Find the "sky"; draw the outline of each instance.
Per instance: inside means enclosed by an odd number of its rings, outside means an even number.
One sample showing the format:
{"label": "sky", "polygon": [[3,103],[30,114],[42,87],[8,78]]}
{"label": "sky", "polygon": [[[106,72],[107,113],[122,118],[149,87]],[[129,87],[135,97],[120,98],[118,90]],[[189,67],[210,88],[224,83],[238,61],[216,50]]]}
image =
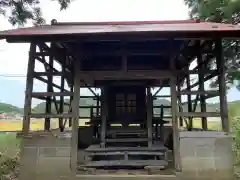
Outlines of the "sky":
{"label": "sky", "polygon": [[[166,1],[156,0],[74,0],[66,11],[60,11],[58,3],[51,0],[41,0],[41,6],[43,11],[43,15],[46,20],[46,22],[50,24],[51,20],[55,19],[59,22],[63,21],[68,22],[105,21],[124,21],[171,20],[183,20],[188,18],[188,9],[184,4],[183,0],[170,0]],[[1,85],[0,92],[0,102],[12,104],[21,107],[24,105],[24,94],[26,81],[24,76],[26,75],[27,69],[28,54],[29,44],[9,44],[4,41],[0,41],[0,81]],[[239,100],[240,98],[240,94],[237,89],[233,88],[227,94],[228,101]],[[6,18],[0,16],[0,30],[12,29],[13,28]],[[46,90],[46,86],[42,83],[36,81],[33,88],[37,91],[42,91]],[[36,70],[39,71],[43,70],[43,66],[38,62],[36,65]],[[82,90],[80,94],[88,94],[87,90]],[[33,105],[39,104],[39,101],[34,100]],[[27,24],[26,26],[31,26],[31,24]],[[20,77],[14,77],[16,76],[22,76]]]}

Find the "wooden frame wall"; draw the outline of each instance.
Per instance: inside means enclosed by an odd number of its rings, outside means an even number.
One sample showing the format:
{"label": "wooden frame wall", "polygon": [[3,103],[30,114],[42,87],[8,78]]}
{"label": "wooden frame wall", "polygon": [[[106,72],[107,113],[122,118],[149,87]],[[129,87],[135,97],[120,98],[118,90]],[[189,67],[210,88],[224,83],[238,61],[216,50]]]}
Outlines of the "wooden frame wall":
{"label": "wooden frame wall", "polygon": [[[222,122],[222,127],[225,132],[229,132],[229,126],[227,112],[227,106],[225,84],[225,74],[224,59],[222,56],[222,52],[221,39],[217,39],[211,42],[211,47],[216,47],[209,52],[214,54],[214,56],[205,53],[206,57],[216,57],[217,65],[217,69],[213,70],[204,70],[203,68],[208,63],[210,58],[202,61],[202,57],[204,52],[199,49],[197,58],[198,60],[198,66],[192,70],[186,69],[180,71],[176,71],[176,62],[178,59],[179,54],[171,58],[171,69],[162,71],[130,71],[126,72],[127,67],[124,67],[123,71],[115,72],[84,72],[80,70],[80,61],[78,60],[73,61],[73,56],[68,52],[55,52],[53,43],[50,47],[43,43],[37,44],[32,42],[30,47],[25,101],[24,112],[23,133],[27,134],[29,130],[30,118],[45,118],[45,130],[50,130],[50,118],[59,118],[59,128],[63,131],[63,126],[67,123],[63,123],[63,119],[69,119],[70,124],[72,124],[72,150],[71,165],[74,169],[76,165],[77,141],[77,136],[79,116],[79,110],[80,88],[81,84],[80,79],[91,77],[93,79],[104,79],[108,78],[113,79],[121,79],[125,78],[130,79],[142,79],[143,77],[149,79],[170,79],[171,99],[174,145],[174,158],[175,168],[179,170],[181,169],[179,149],[179,118],[188,118],[190,127],[193,116],[194,117],[201,117],[202,121],[203,129],[206,130],[207,117],[217,117],[221,116]],[[221,112],[206,112],[205,103],[206,99],[214,97],[220,95]],[[31,102],[32,98],[37,98],[46,101],[46,112],[42,114],[31,113]],[[216,76],[218,76],[219,84],[219,90],[205,90],[203,82]],[[33,79],[37,79],[47,84],[47,92],[33,92]],[[177,98],[183,95],[187,95],[188,112],[184,112],[179,108],[183,103]],[[34,72],[35,60],[37,60],[45,66],[45,72]],[[189,80],[190,74],[198,74],[199,80],[197,83],[191,84]],[[61,76],[61,84],[60,86],[52,82],[53,76]],[[56,60],[61,63],[62,67],[61,72],[54,68],[54,63]],[[195,112],[198,100],[200,100],[201,108],[201,112]],[[187,88],[183,89],[181,83],[177,83],[177,80],[181,82],[187,80]],[[54,103],[57,113],[53,114],[51,111],[51,103]],[[70,90],[65,89],[64,83],[66,79],[68,79]],[[69,110],[67,113],[63,111],[63,105],[69,105]],[[70,103],[64,102],[64,97],[70,97]],[[57,88],[61,92],[54,92],[53,87]],[[195,100],[190,99],[192,95],[197,95]],[[191,89],[199,85],[199,90],[193,90]],[[56,96],[60,96],[60,101],[56,101]],[[44,57],[49,56],[49,61],[48,63]],[[67,63],[63,63],[65,59],[68,59]],[[47,79],[41,77],[46,75]],[[151,133],[151,127],[148,132]],[[151,148],[151,143],[148,144]],[[102,127],[106,126],[104,123]]]}

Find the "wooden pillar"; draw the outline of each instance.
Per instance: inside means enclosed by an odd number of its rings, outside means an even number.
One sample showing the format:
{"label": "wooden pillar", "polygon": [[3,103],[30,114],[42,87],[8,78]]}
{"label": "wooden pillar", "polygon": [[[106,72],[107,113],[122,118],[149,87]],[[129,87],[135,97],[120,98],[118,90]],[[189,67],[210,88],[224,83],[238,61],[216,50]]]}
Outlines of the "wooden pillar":
{"label": "wooden pillar", "polygon": [[[72,127],[72,118],[69,118],[69,127]],[[69,101],[70,105],[71,106],[73,100],[73,96],[70,96],[70,103]],[[70,91],[73,92],[73,85],[71,85]],[[70,111],[68,112],[72,113],[72,107],[68,107],[70,108]]]}
{"label": "wooden pillar", "polygon": [[[61,84],[60,88],[61,87],[60,91],[63,92],[64,92],[65,80],[63,79],[65,79],[64,75],[65,69],[65,62],[63,62],[62,65],[62,71],[61,80]],[[60,113],[62,114],[64,111],[64,96],[60,96],[60,99],[59,112]],[[59,118],[59,128],[62,133],[64,129],[63,121],[63,118]]]}
{"label": "wooden pillar", "polygon": [[[198,71],[199,86],[199,90],[202,91],[204,91],[204,62],[203,64],[202,60],[203,62],[202,55],[200,52],[200,47],[199,48],[199,52],[197,57],[198,67],[199,68]],[[206,103],[205,96],[206,95],[202,94],[200,96],[200,104],[201,112],[206,112]],[[207,117],[203,117],[201,118],[202,120],[202,126],[203,130],[207,130]],[[200,46],[200,44],[198,45]]]}
{"label": "wooden pillar", "polygon": [[101,118],[102,116],[101,123],[101,147],[105,147],[106,139],[107,122],[107,114],[108,108],[107,101],[106,90],[105,88],[107,87],[104,87],[103,89],[102,87],[101,94],[102,99],[101,104]]}
{"label": "wooden pillar", "polygon": [[[53,72],[53,69],[50,67],[53,67],[53,63],[54,59],[53,60],[53,55],[51,54],[49,57],[49,63],[46,70],[48,70],[46,71],[50,73],[49,74],[47,77],[48,81],[47,79],[47,92],[52,92],[53,90],[52,86],[53,80],[53,76],[50,72]],[[45,113],[47,114],[51,114],[52,105],[52,101],[50,96],[49,95],[46,99],[46,106]],[[49,131],[50,129],[50,120],[51,120],[48,116],[46,119],[45,117],[44,130],[45,130]],[[51,53],[53,52],[49,52]],[[51,47],[52,49],[52,46]]]}
{"label": "wooden pillar", "polygon": [[80,62],[79,60],[75,60],[74,63],[75,68],[74,69],[74,82],[73,84],[74,88],[72,106],[72,130],[71,149],[71,158],[70,163],[72,171],[74,171],[75,173],[77,166],[77,162],[78,144],[78,136],[79,118],[79,111],[80,93],[80,78],[79,76]]}
{"label": "wooden pillar", "polygon": [[[176,80],[176,76],[172,76],[170,79],[171,98],[171,103],[172,117],[173,135],[173,151],[174,157],[173,159],[175,168],[178,172],[181,168],[180,167],[180,159],[179,144],[180,146],[179,137],[178,121],[177,112],[177,94],[176,87],[177,83]],[[174,59],[171,59],[170,66],[171,70],[175,71],[175,63]]]}
{"label": "wooden pillar", "polygon": [[33,76],[35,65],[35,61],[34,54],[36,51],[36,44],[32,43],[31,42],[29,53],[28,67],[26,81],[25,99],[24,108],[23,126],[22,129],[24,135],[27,135],[29,131],[30,125],[30,117],[32,100],[33,82]]}
{"label": "wooden pillar", "polygon": [[163,116],[164,118],[164,108],[162,104],[161,106],[161,117],[162,123],[160,123],[160,140],[163,141],[164,141],[164,121],[163,123],[164,119]]}
{"label": "wooden pillar", "polygon": [[[188,112],[192,112],[192,100],[191,102],[192,98],[191,100],[191,94],[190,93],[187,95]],[[191,87],[189,86],[191,86],[190,79],[190,74],[188,74],[186,78],[187,91],[188,90],[190,92],[191,91]],[[192,117],[188,117],[188,122],[189,120],[188,124],[188,128],[190,128],[190,130],[193,126],[193,124]]]}
{"label": "wooden pillar", "polygon": [[[177,87],[178,96],[179,106],[178,105],[179,109],[179,112],[182,112],[183,110],[182,103],[181,92],[180,94],[181,90],[181,85],[179,79],[177,83],[178,84]],[[179,124],[182,128],[183,124],[183,118],[181,117],[179,117],[179,121],[181,122]]]}
{"label": "wooden pillar", "polygon": [[230,126],[228,118],[228,111],[226,93],[225,76],[226,72],[225,67],[225,61],[222,52],[222,39],[218,38],[215,42],[216,55],[217,67],[219,73],[218,80],[219,84],[220,102],[220,112],[222,123],[222,128],[224,132],[229,132],[230,130]]}
{"label": "wooden pillar", "polygon": [[152,98],[151,89],[149,86],[147,89],[147,120],[148,136],[148,147],[151,148],[152,146],[152,129],[153,125],[152,120]]}

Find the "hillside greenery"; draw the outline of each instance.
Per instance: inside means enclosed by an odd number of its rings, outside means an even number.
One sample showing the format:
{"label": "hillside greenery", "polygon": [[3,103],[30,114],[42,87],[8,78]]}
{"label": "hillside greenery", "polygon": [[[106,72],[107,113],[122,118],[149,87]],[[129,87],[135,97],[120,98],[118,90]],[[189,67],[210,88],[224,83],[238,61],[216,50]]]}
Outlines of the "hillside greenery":
{"label": "hillside greenery", "polygon": [[[232,101],[234,102],[229,102],[229,107],[231,107],[231,109],[235,111],[234,113],[236,116],[240,116],[240,111],[237,110],[240,109],[240,101]],[[210,112],[218,112],[220,107],[220,104],[218,103],[208,103],[207,106],[207,111]],[[92,99],[80,99],[80,106],[85,106],[96,105],[96,101]],[[169,106],[171,103],[169,100],[165,99],[156,99],[158,100],[154,100],[154,105],[158,106],[163,105]],[[32,110],[37,113],[43,113],[45,110],[45,104],[44,102],[39,104]],[[81,109],[79,110],[80,116],[85,116],[83,117],[89,116],[90,110],[88,109]],[[160,114],[160,108],[155,108],[153,113]],[[68,112],[69,107],[66,104],[64,107],[64,112]],[[167,109],[165,109],[164,113],[168,114],[172,110],[169,108]],[[52,104],[52,112],[56,113],[55,106],[56,105]],[[183,105],[183,111],[187,111],[187,104]],[[198,105],[196,109],[196,112],[200,112],[200,106]],[[66,98],[65,102],[69,102],[68,98],[67,100]]]}
{"label": "hillside greenery", "polygon": [[21,108],[14,106],[10,104],[2,103],[0,103],[0,113],[14,113],[23,114],[23,108]]}
{"label": "hillside greenery", "polygon": [[[8,113],[23,114],[23,108],[21,108],[14,106],[10,104],[0,103],[0,113]],[[240,109],[240,102],[239,100],[237,101],[229,102],[228,105],[234,115],[239,116],[240,116],[240,111],[237,110]],[[208,103],[207,106],[207,111],[210,112],[215,112],[219,111],[220,105],[219,103]],[[96,105],[96,101],[92,99],[80,99],[80,106],[85,106]],[[44,113],[45,109],[45,103],[43,102],[44,103],[40,103],[33,108],[32,111],[35,113]],[[163,105],[167,105],[167,106],[171,104],[169,100],[165,99],[156,99],[158,100],[154,100],[154,105],[158,106]],[[79,110],[82,117],[83,116],[89,116],[90,110],[88,109],[83,109],[83,108]],[[68,112],[69,108],[68,105],[65,105],[64,108],[64,112]],[[55,105],[53,103],[52,105],[52,112],[55,113],[56,113]],[[160,112],[160,108],[155,108],[154,111],[157,114],[161,113]],[[170,113],[171,109],[169,108],[164,111],[166,114]],[[183,105],[183,110],[186,111],[187,111],[187,104]],[[196,109],[197,112],[200,112],[200,106],[198,105]],[[68,103],[70,101],[67,99],[64,101]]]}

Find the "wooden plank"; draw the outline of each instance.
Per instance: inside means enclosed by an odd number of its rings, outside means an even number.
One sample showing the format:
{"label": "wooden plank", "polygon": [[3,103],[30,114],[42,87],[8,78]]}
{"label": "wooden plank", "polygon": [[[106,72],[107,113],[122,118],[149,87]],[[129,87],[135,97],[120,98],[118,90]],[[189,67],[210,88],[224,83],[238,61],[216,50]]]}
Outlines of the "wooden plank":
{"label": "wooden plank", "polygon": [[36,97],[34,98],[41,97],[45,97],[45,96],[49,97],[53,96],[51,97],[56,96],[73,96],[73,92],[33,92],[32,95],[32,97]]}
{"label": "wooden plank", "polygon": [[191,91],[187,90],[182,91],[178,92],[178,94],[185,95],[217,95],[215,96],[219,95],[219,91],[215,90],[209,90],[205,91],[197,90],[191,90],[193,91],[189,90]]}
{"label": "wooden plank", "polygon": [[34,72],[34,77],[45,76],[50,76],[48,75],[55,76],[67,76],[71,75],[70,72]]}
{"label": "wooden plank", "polygon": [[222,128],[224,132],[230,132],[230,126],[228,116],[228,111],[226,94],[226,90],[225,73],[226,75],[225,60],[223,55],[222,44],[222,38],[221,40],[220,38],[215,41],[216,50],[215,55],[216,53],[217,65],[217,66],[219,74],[218,79],[220,95],[220,111],[222,123]]}
{"label": "wooden plank", "polygon": [[29,115],[31,116],[29,117],[34,118],[68,118],[73,117],[73,114],[68,113],[56,114],[46,114],[42,113],[44,114],[33,113]]}
{"label": "wooden plank", "polygon": [[90,146],[86,149],[84,150],[87,152],[107,152],[124,151],[129,151],[127,152],[132,151],[165,151],[168,149],[162,145],[153,145],[152,148],[144,147],[112,147],[100,148],[100,146],[92,145]]}
{"label": "wooden plank", "polygon": [[108,156],[123,155],[127,154],[130,155],[149,155],[162,156],[166,154],[162,152],[148,151],[114,151],[116,152],[111,151],[109,152],[96,152],[88,153],[89,156]]}
{"label": "wooden plank", "polygon": [[220,113],[216,112],[178,112],[177,115],[178,117],[182,116],[183,117],[220,117]]}
{"label": "wooden plank", "polygon": [[129,142],[146,142],[150,139],[146,138],[115,138],[113,139],[106,139],[106,142],[116,142],[120,143]]}
{"label": "wooden plank", "polygon": [[108,161],[93,161],[89,162],[83,166],[88,167],[111,167],[118,166],[116,167],[127,166],[137,167],[154,166],[168,166],[168,162],[163,160],[126,160],[112,160]]}
{"label": "wooden plank", "polygon": [[30,126],[30,115],[29,115],[31,112],[32,97],[31,96],[33,89],[33,75],[35,64],[35,60],[33,56],[33,53],[36,52],[36,44],[32,43],[31,42],[30,48],[29,55],[27,75],[26,82],[25,100],[24,105],[24,112],[23,125],[22,130],[23,128],[23,134],[26,135],[28,134]]}

